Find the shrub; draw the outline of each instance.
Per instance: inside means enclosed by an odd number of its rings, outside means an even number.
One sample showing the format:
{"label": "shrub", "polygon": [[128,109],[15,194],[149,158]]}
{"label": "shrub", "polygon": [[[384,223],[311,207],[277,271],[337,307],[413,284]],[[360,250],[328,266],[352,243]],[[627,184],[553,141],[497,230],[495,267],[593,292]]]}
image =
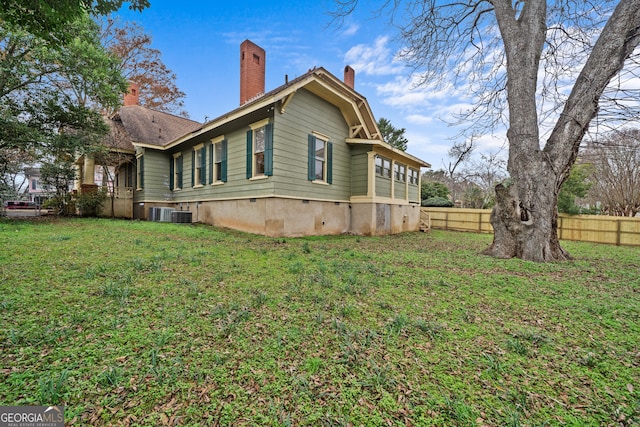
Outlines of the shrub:
{"label": "shrub", "polygon": [[101,188],[96,191],[89,191],[83,192],[77,195],[76,200],[76,205],[80,211],[81,216],[96,216],[99,210],[107,197],[107,192],[105,188]]}
{"label": "shrub", "polygon": [[423,200],[421,205],[424,207],[453,207],[454,203],[448,199],[443,197],[433,197]]}

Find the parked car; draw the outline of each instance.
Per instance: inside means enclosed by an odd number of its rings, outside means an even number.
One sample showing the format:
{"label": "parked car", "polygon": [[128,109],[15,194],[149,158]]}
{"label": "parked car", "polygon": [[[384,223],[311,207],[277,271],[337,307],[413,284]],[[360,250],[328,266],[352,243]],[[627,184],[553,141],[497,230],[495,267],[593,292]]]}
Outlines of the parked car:
{"label": "parked car", "polygon": [[5,209],[36,209],[40,207],[34,202],[26,201],[5,201],[4,204]]}

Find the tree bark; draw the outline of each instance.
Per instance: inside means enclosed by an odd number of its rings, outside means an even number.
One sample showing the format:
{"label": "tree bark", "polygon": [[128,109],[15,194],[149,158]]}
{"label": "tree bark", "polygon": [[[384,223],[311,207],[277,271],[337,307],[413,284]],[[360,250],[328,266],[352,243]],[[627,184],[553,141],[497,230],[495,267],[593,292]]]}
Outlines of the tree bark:
{"label": "tree bark", "polygon": [[640,0],[621,0],[602,32],[574,86],[561,115],[544,148],[540,147],[536,102],[537,76],[541,54],[546,36],[546,0],[527,0],[518,15],[509,0],[492,0],[505,49],[507,60],[507,93],[510,127],[507,134],[509,142],[509,159],[507,169],[510,175],[509,184],[496,186],[496,205],[491,216],[494,233],[493,244],[483,253],[502,258],[516,257],[539,262],[566,260],[572,258],[560,245],[557,233],[557,199],[560,188],[576,159],[581,141],[598,109],[598,101],[609,82],[623,67],[626,60],[640,43]]}

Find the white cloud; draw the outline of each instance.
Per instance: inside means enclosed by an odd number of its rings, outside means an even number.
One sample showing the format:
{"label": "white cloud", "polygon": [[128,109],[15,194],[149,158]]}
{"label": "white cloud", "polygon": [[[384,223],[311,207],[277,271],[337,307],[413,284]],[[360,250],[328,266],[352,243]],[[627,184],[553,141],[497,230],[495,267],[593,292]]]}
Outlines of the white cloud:
{"label": "white cloud", "polygon": [[342,33],[343,36],[352,36],[356,34],[360,28],[360,25],[355,23],[351,23]]}
{"label": "white cloud", "polygon": [[407,115],[406,120],[410,123],[418,125],[427,125],[432,123],[433,122],[433,118],[434,117],[425,115],[417,114],[412,114],[408,116]]}
{"label": "white cloud", "polygon": [[388,45],[389,37],[385,36],[379,36],[375,41],[373,45],[359,44],[354,46],[345,53],[345,62],[350,65],[358,73],[377,76],[400,74],[405,68],[401,63],[396,60],[392,51]]}

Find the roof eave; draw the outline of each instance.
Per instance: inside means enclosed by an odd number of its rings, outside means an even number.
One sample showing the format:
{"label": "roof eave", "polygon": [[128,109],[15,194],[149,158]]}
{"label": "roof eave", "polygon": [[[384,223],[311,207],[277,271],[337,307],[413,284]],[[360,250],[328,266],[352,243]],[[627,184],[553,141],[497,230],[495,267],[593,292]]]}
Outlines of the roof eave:
{"label": "roof eave", "polygon": [[405,151],[398,149],[383,141],[375,139],[373,140],[357,138],[349,138],[345,141],[349,144],[354,145],[371,145],[377,148],[379,151],[391,153],[396,156],[404,158],[412,162],[421,167],[430,168],[431,164],[417,157],[407,153]]}

